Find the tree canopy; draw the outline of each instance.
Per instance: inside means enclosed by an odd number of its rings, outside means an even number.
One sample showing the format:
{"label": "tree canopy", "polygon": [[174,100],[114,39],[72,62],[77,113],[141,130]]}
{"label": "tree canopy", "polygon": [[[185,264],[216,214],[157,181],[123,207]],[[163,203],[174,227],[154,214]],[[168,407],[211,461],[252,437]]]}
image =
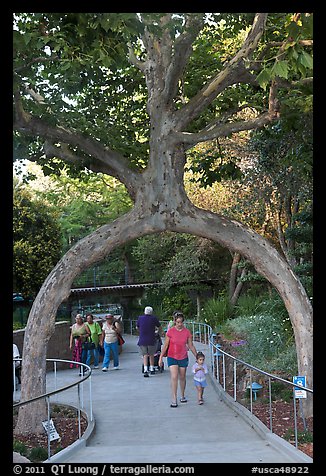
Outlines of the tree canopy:
{"label": "tree canopy", "polygon": [[[229,134],[237,130],[253,128],[268,122],[263,111],[269,108],[277,115],[281,106],[277,95],[287,95],[290,85],[295,84],[296,101],[303,101],[311,84],[309,77],[312,67],[311,45],[312,29],[312,14],[268,14],[264,31],[264,39],[253,54],[262,25],[262,20],[254,22],[256,30],[245,41],[255,14],[153,14],[117,13],[21,13],[14,16],[14,82],[16,102],[16,159],[27,154],[30,159],[38,160],[48,172],[59,167],[62,159],[68,163],[72,174],[86,167],[95,171],[104,171],[123,181],[124,169],[115,167],[117,161],[127,160],[130,167],[142,170],[148,161],[150,125],[147,97],[148,93],[144,75],[146,43],[152,37],[157,39],[157,47],[168,38],[175,43],[170,52],[171,63],[170,82],[174,81],[168,101],[172,100],[175,109],[189,113],[181,136],[188,148],[199,141]],[[247,106],[262,114],[244,124],[236,115]],[[26,118],[36,134],[22,134]],[[221,164],[220,173],[232,174],[232,165]],[[234,73],[225,84],[226,72],[234,67]],[[94,150],[94,141],[101,143],[101,149]],[[199,89],[204,93],[199,101]],[[271,92],[267,88],[267,84],[272,84]],[[33,115],[23,114],[24,109]]]}

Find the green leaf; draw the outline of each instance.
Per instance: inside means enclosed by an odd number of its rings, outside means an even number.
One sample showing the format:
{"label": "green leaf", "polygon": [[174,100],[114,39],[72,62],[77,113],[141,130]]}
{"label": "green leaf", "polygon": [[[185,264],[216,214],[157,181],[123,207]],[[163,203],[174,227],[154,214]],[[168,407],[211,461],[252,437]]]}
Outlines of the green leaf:
{"label": "green leaf", "polygon": [[276,61],[272,68],[271,73],[274,78],[276,76],[281,77],[287,79],[288,79],[288,62],[283,60],[284,61]]}
{"label": "green leaf", "polygon": [[26,45],[28,45],[32,38],[32,34],[30,33],[25,33],[23,36],[24,41]]}
{"label": "green leaf", "polygon": [[270,68],[266,68],[262,70],[256,78],[259,84],[262,89],[266,90],[266,86],[267,86],[271,78],[271,72]]}
{"label": "green leaf", "polygon": [[312,56],[308,53],[304,51],[302,51],[299,55],[298,60],[302,65],[309,69],[313,69],[313,60]]}
{"label": "green leaf", "polygon": [[71,65],[69,61],[64,61],[66,62],[62,62],[62,63],[61,69],[63,70],[67,70],[69,69]]}
{"label": "green leaf", "polygon": [[288,33],[291,38],[296,39],[298,36],[300,32],[300,29],[297,23],[293,21],[288,25],[287,29]]}

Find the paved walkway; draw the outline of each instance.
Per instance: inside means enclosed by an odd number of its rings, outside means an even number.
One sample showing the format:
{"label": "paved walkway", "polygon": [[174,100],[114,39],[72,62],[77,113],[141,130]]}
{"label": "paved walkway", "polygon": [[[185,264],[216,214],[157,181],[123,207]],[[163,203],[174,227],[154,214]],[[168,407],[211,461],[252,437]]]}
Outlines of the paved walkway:
{"label": "paved walkway", "polygon": [[[187,373],[187,384],[186,395],[189,403],[179,404],[178,408],[170,408],[170,379],[168,367],[164,371],[148,378],[144,378],[141,370],[142,360],[138,352],[136,336],[124,336],[126,340],[123,351],[120,355],[120,369],[103,372],[99,369],[92,371],[92,395],[95,429],[86,444],[76,444],[73,451],[64,450],[55,456],[53,462],[72,463],[204,463],[299,463],[310,460],[304,454],[288,444],[273,444],[273,438],[263,438],[237,413],[220,399],[211,381],[205,391],[205,404],[199,407],[189,367]],[[57,372],[57,386],[60,387],[78,377],[76,368]],[[76,388],[61,394],[59,401],[76,405]],[[89,379],[81,385],[86,410],[88,411],[87,400],[89,393]],[[205,345],[196,343],[197,350],[207,350]],[[193,356],[189,352],[190,366],[195,362]],[[54,379],[53,374],[49,374],[49,380]]]}

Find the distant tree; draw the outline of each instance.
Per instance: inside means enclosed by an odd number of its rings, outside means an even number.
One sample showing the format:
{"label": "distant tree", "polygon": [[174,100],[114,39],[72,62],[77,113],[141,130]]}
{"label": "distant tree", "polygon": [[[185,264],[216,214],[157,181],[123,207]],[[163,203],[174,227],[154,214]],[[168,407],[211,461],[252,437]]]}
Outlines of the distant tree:
{"label": "distant tree", "polygon": [[33,200],[29,192],[22,187],[15,185],[14,190],[13,217],[13,287],[15,292],[20,292],[27,297],[35,297],[39,291],[44,280],[60,257],[62,248],[61,231],[58,220],[44,203],[38,200]]}

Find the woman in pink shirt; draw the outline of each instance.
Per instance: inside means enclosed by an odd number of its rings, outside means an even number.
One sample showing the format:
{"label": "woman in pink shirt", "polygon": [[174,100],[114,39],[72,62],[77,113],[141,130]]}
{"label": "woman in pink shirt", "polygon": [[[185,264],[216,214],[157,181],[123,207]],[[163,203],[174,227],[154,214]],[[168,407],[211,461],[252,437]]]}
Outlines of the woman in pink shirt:
{"label": "woman in pink shirt", "polygon": [[178,380],[181,394],[180,403],[186,403],[187,399],[185,398],[186,378],[186,372],[189,361],[188,356],[188,350],[189,348],[195,357],[197,352],[194,346],[191,333],[184,325],[184,315],[180,312],[174,313],[175,319],[175,325],[167,331],[158,364],[161,368],[163,357],[167,350],[167,363],[170,370],[172,402],[170,406],[174,408],[178,406],[177,399]]}

